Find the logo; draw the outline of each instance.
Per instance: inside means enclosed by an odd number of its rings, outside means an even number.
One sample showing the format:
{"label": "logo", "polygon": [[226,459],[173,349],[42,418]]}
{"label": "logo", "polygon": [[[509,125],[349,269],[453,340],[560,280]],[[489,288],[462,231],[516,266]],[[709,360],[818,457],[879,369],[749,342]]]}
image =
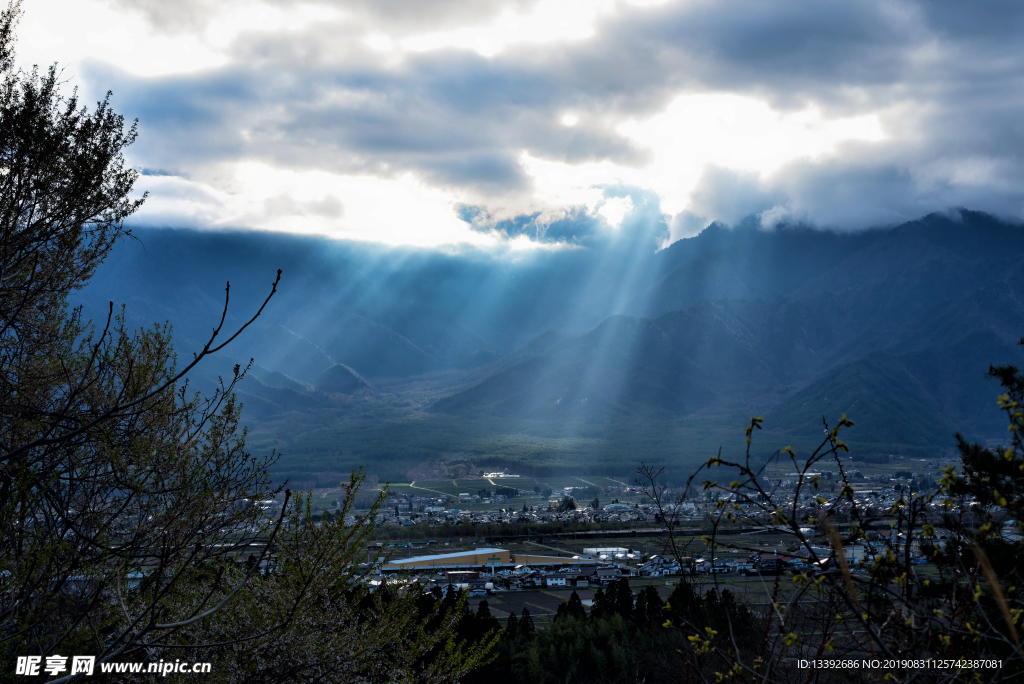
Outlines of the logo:
{"label": "logo", "polygon": [[[45,657],[45,666],[43,656],[19,656],[16,661],[15,675],[34,676],[40,675],[40,671],[51,676],[55,676],[68,671],[68,656],[52,655]],[[95,656],[72,656],[69,674],[84,674],[89,676],[93,675],[95,664]]]}

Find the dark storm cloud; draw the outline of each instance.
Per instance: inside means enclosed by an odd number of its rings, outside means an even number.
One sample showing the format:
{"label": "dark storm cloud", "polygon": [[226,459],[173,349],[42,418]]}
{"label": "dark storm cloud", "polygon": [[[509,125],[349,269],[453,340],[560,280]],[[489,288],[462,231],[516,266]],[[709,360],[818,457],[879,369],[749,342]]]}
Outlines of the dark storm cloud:
{"label": "dark storm cloud", "polygon": [[[298,32],[244,36],[234,45],[230,64],[214,72],[143,80],[96,67],[91,80],[113,84],[120,107],[143,122],[139,151],[149,166],[169,168],[237,159],[261,159],[277,165],[387,175],[411,170],[433,185],[471,189],[484,199],[529,190],[531,181],[520,164],[521,153],[572,164],[601,160],[641,168],[649,155],[614,129],[621,120],[654,115],[680,93],[714,92],[750,95],[784,111],[816,106],[828,117],[879,115],[887,142],[848,144],[827,159],[795,161],[765,179],[740,171],[706,168],[689,213],[701,221],[767,211],[836,226],[901,220],[957,204],[1019,217],[1024,209],[1020,159],[1024,146],[1024,48],[1019,38],[1024,22],[1024,6],[1018,3],[888,2],[765,2],[758,0],[673,3],[657,8],[625,8],[600,20],[592,40],[513,45],[489,58],[465,50],[447,49],[395,57],[370,51],[362,41],[367,32],[388,32],[396,36],[490,21],[510,4],[441,0],[430,3],[340,2],[351,19]],[[201,22],[200,3],[185,3],[179,13],[182,27]],[[172,27],[168,4],[134,4]],[[579,125],[566,128],[558,119],[564,111],[580,112]]]}

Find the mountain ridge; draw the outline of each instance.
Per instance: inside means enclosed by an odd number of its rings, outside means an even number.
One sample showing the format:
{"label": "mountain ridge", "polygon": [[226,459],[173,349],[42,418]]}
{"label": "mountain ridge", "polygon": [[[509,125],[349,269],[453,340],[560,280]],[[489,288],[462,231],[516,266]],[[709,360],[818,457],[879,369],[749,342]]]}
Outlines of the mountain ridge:
{"label": "mountain ridge", "polygon": [[[258,324],[240,336],[223,361],[192,373],[196,386],[211,389],[227,364],[255,359],[253,374],[238,386],[254,448],[277,448],[284,453],[281,469],[339,472],[364,462],[400,475],[404,466],[462,452],[481,462],[539,470],[610,464],[645,456],[675,462],[719,445],[737,449],[743,424],[753,415],[765,415],[764,449],[778,448],[788,439],[808,448],[820,430],[821,415],[834,421],[843,411],[858,423],[848,441],[867,455],[941,453],[954,429],[986,442],[1000,438],[1000,415],[993,409],[996,386],[984,375],[989,363],[1024,363],[1016,341],[1024,331],[1024,237],[1021,227],[978,212],[963,211],[855,234],[836,234],[797,225],[766,231],[749,221],[734,229],[718,224],[655,253],[602,251],[596,247],[507,259],[472,251],[459,256],[275,235],[206,235],[183,230],[146,233],[146,251],[120,245],[91,288],[77,296],[88,315],[104,311],[106,299],[126,301],[131,324],[171,319],[178,348],[199,347],[209,329],[202,320],[219,315],[224,291],[216,269],[233,282],[228,324],[237,323],[265,294],[259,274],[284,261],[285,280]],[[642,275],[615,281],[628,260]]]}

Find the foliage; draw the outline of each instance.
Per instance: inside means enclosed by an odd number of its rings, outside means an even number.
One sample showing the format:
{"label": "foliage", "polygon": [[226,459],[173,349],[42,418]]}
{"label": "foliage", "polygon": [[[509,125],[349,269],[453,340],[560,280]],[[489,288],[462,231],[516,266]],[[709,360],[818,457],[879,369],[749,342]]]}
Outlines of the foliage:
{"label": "foliage", "polygon": [[586,610],[576,591],[573,591],[568,601],[559,605],[554,620],[567,619],[567,618],[576,619],[585,619],[587,616]]}
{"label": "foliage", "polygon": [[[762,419],[753,418],[746,431],[748,448],[745,460],[731,461],[715,456],[690,478],[679,502],[696,490],[726,492],[717,498],[703,554],[713,561],[721,548],[757,553],[757,548],[720,540],[718,530],[727,523],[766,527],[790,536],[792,553],[804,559],[780,593],[781,575],[777,575],[770,589],[765,585],[767,608],[759,630],[756,616],[724,591],[703,593],[684,581],[668,603],[672,623],[688,637],[687,668],[704,681],[785,681],[801,676],[816,681],[855,679],[861,675],[849,670],[813,669],[801,674],[793,665],[795,659],[879,659],[883,666],[871,676],[909,681],[926,670],[931,681],[966,681],[993,675],[980,661],[999,661],[999,677],[1016,677],[1024,670],[1017,629],[1024,610],[1017,591],[1021,571],[1022,541],[1003,534],[1007,522],[1016,531],[1023,501],[1024,446],[1018,438],[1024,416],[1014,396],[1019,373],[1014,369],[1000,379],[1010,392],[999,400],[1010,422],[1011,445],[990,450],[955,435],[963,469],[947,468],[937,491],[908,493],[886,507],[872,505],[854,493],[842,455],[848,451],[840,432],[854,424],[843,416],[827,433],[818,449],[801,460],[790,447],[774,455],[796,474],[791,492],[765,476],[766,463],[752,460],[749,450]],[[666,519],[671,520],[673,504],[660,499],[659,472],[644,466],[639,471]],[[824,491],[818,468],[828,458],[839,471],[839,490],[832,495]],[[886,662],[969,659],[963,667],[903,667]],[[869,558],[859,571],[848,557],[856,544]],[[926,571],[919,563],[930,559],[938,572]],[[943,525],[946,542],[940,542],[938,524]],[[718,575],[709,576],[717,589]],[[709,478],[695,483],[704,471]]]}
{"label": "foliage", "polygon": [[[536,682],[582,683],[655,682],[677,680],[686,666],[685,652],[687,643],[683,632],[673,625],[680,617],[662,601],[654,587],[648,586],[634,595],[626,577],[612,582],[595,594],[593,607],[589,614],[575,591],[560,605],[551,626],[542,630],[524,629],[529,613],[524,609],[522,618],[510,614],[494,663],[472,674],[468,682],[478,682],[532,684]],[[696,612],[691,617],[700,621],[707,615],[714,623],[700,622],[706,627],[720,627],[729,613],[737,625],[752,619],[726,592],[722,599],[712,592],[704,596],[693,595],[692,607]],[[668,605],[683,605],[677,598],[678,588]]]}
{"label": "foliage", "polygon": [[[317,525],[313,523],[309,496],[296,503],[286,520],[288,532],[280,536],[272,564],[246,581],[231,610],[220,612],[182,632],[175,640],[179,652],[195,660],[212,660],[222,681],[255,683],[280,678],[301,682],[365,682],[458,681],[465,673],[487,662],[494,640],[485,637],[498,626],[483,604],[475,618],[467,613],[465,597],[452,592],[446,597],[423,593],[404,576],[385,580],[375,592],[367,582],[367,569],[383,562],[382,556],[371,556],[364,565],[359,563],[372,529],[371,521],[380,503],[354,525],[346,527],[342,521],[352,513],[353,499],[365,475],[355,472],[344,487],[344,499],[338,515]],[[212,588],[206,582],[193,585],[194,591],[222,591],[240,580],[248,568],[233,563],[217,569],[221,575]],[[198,596],[186,596],[186,602],[194,602]],[[211,568],[203,571],[210,580]]]}
{"label": "foliage", "polygon": [[[274,455],[254,459],[247,451],[234,388],[248,370],[238,366],[205,398],[189,391],[184,375],[231,342],[259,316],[277,289],[280,272],[262,306],[232,334],[224,329],[231,289],[226,289],[223,313],[204,347],[179,369],[168,326],[133,331],[111,305],[101,330],[68,305],[68,296],[85,286],[118,240],[130,234],[122,224],[144,201],[129,198],[137,173],[126,167],[123,153],[136,134],[103,100],[92,112],[60,94],[56,69],[26,74],[13,70],[11,54],[17,4],[0,14],[0,493],[0,660],[7,664],[24,655],[89,654],[103,662],[189,659],[215,663],[214,681],[452,681],[486,658],[489,642],[467,642],[456,637],[457,616],[436,603],[417,611],[418,591],[401,581],[372,593],[366,580],[380,558],[364,558],[365,543],[384,490],[367,516],[346,527],[363,474],[352,473],[337,517],[314,524],[308,499],[285,492],[279,516],[269,518],[257,502],[281,498],[266,476]],[[0,676],[14,679],[13,667]]]}

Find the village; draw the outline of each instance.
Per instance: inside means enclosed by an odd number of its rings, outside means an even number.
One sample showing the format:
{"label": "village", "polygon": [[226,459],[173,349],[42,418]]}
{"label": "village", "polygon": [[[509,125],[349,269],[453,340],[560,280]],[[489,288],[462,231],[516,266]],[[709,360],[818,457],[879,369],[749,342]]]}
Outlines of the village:
{"label": "village", "polygon": [[[894,531],[881,513],[901,497],[925,496],[935,488],[939,473],[891,469],[887,472],[863,472],[853,468],[846,473],[854,492],[852,497],[838,497],[838,479],[833,472],[771,473],[774,496],[796,501],[797,528],[773,524],[755,497],[739,496],[721,487],[712,487],[689,498],[659,507],[646,498],[640,488],[622,483],[595,487],[595,478],[557,490],[496,487],[428,496],[397,487],[379,508],[374,522],[382,536],[370,549],[388,560],[378,566],[373,584],[401,574],[429,588],[466,590],[472,597],[493,599],[507,592],[542,592],[597,589],[626,577],[632,582],[658,583],[659,591],[667,592],[680,576],[715,576],[740,585],[749,578],[800,573],[812,575],[838,561],[829,537],[817,522],[828,516],[842,537],[849,533],[850,512],[855,504],[864,519],[875,519],[862,541],[842,546],[842,556],[852,573],[863,572],[881,553],[908,554],[914,564],[926,565],[930,560],[923,552],[920,522],[907,544],[906,531]],[[716,526],[714,552],[701,538],[709,533],[713,514],[724,502],[741,511],[737,522]],[[932,522],[936,542],[949,535],[941,526],[941,502],[925,506],[926,519]],[[820,482],[817,490],[808,484],[813,480]]]}
{"label": "village", "polygon": [[[480,478],[390,485],[388,495],[376,511],[375,526],[406,528],[405,534],[390,534],[396,541],[405,535],[410,541],[433,537],[431,530],[456,526],[527,525],[622,525],[631,529],[662,525],[663,514],[680,523],[700,523],[717,511],[722,501],[738,506],[749,520],[759,523],[761,496],[737,494],[719,486],[684,494],[680,490],[667,489],[660,510],[636,484],[592,476],[551,480],[551,485],[570,484],[556,489],[547,482],[523,479],[516,488],[495,483],[495,474],[481,474]],[[839,523],[854,504],[867,516],[878,514],[900,498],[934,491],[941,473],[896,468],[873,468],[874,472],[851,469],[845,473],[854,493],[852,499],[838,497],[841,488],[838,473],[829,470],[811,471],[801,474],[779,470],[764,475],[764,488],[773,492],[773,500],[790,502],[796,497],[798,518],[820,518],[828,513]],[[340,502],[333,490],[314,491],[315,510],[328,517],[337,513]],[[349,513],[347,522],[352,523],[368,509],[356,509]],[[535,482],[533,490],[520,486]]]}

